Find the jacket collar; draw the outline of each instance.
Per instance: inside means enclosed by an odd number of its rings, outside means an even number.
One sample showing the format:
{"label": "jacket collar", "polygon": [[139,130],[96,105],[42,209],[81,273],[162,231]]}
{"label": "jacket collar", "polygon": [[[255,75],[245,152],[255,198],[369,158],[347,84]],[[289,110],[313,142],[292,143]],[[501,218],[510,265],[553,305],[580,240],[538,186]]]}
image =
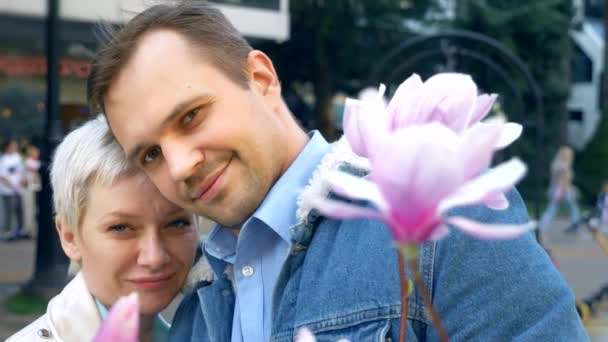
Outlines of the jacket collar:
{"label": "jacket collar", "polygon": [[297,210],[296,214],[299,223],[310,223],[310,219],[318,216],[313,209],[312,203],[311,199],[320,195],[324,197],[328,196],[330,191],[326,179],[329,173],[340,170],[347,171],[343,168],[347,168],[350,173],[355,173],[364,174],[368,173],[370,168],[368,159],[357,155],[353,151],[345,137],[345,135],[336,142],[331,144],[331,151],[324,157],[311,178],[308,184],[299,195],[297,202]]}
{"label": "jacket collar", "polygon": [[[82,274],[78,273],[75,278],[70,281],[59,294],[50,301],[47,307],[47,318],[49,326],[53,334],[58,340],[69,341],[91,341],[102,322],[93,298],[87,288]],[[74,318],[77,318],[77,324],[75,324]]]}

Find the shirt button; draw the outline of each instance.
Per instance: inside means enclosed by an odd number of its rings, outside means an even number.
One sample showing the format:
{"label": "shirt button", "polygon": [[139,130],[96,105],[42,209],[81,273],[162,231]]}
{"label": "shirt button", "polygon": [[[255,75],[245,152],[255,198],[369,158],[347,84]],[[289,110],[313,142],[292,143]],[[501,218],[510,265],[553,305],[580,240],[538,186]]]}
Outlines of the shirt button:
{"label": "shirt button", "polygon": [[254,272],[254,268],[252,266],[248,265],[247,265],[242,268],[242,275],[246,277],[250,277],[252,276]]}

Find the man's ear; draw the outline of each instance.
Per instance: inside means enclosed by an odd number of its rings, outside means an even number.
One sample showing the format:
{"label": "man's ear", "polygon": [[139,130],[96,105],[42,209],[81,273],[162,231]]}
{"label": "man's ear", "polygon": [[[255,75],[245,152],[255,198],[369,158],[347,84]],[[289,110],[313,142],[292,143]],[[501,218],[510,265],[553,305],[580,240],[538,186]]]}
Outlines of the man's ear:
{"label": "man's ear", "polygon": [[58,233],[64,253],[69,257],[72,261],[79,262],[81,258],[81,254],[79,246],[76,240],[75,229],[64,224],[63,220],[57,217],[55,220],[56,229]]}
{"label": "man's ear", "polygon": [[252,86],[257,92],[266,97],[273,97],[280,98],[281,90],[279,79],[272,62],[270,58],[260,50],[254,50],[249,52],[247,60],[247,72]]}

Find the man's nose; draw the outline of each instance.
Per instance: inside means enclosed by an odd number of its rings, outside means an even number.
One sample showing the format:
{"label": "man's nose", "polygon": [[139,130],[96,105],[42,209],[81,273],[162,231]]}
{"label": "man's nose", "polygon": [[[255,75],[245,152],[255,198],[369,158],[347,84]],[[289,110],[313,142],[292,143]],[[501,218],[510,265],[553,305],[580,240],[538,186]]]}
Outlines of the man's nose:
{"label": "man's nose", "polygon": [[162,147],[162,152],[168,166],[169,171],[174,181],[185,181],[195,173],[196,167],[198,164],[204,161],[204,154],[200,150],[195,148],[192,144],[184,140],[173,139],[175,140],[166,141]]}

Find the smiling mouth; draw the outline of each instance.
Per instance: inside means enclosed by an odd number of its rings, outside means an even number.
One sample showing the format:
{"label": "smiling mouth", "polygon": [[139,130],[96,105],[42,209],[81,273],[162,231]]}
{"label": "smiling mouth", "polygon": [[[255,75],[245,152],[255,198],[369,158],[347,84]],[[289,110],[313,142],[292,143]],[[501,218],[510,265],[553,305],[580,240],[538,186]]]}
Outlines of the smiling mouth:
{"label": "smiling mouth", "polygon": [[214,187],[223,174],[230,164],[233,158],[230,158],[226,164],[213,173],[207,176],[203,181],[198,191],[192,199],[194,201],[201,199],[207,195],[212,191],[210,190],[215,190]]}
{"label": "smiling mouth", "polygon": [[175,273],[168,274],[164,274],[156,276],[152,276],[135,278],[128,280],[132,283],[139,288],[148,289],[152,289],[162,287],[166,285],[173,279]]}

